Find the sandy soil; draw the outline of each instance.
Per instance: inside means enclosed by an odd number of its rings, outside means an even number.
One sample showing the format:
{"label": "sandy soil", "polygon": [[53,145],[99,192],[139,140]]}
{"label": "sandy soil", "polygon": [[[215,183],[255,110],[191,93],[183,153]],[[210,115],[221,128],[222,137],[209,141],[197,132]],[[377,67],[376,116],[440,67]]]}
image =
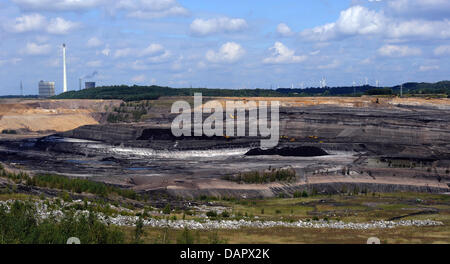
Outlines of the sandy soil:
{"label": "sandy soil", "polygon": [[95,113],[105,112],[110,108],[121,103],[119,100],[18,100],[11,99],[9,100],[0,100],[0,131],[7,129],[16,130],[23,130],[31,132],[51,131],[62,132],[74,129],[80,126],[98,124],[99,122],[95,117]]}

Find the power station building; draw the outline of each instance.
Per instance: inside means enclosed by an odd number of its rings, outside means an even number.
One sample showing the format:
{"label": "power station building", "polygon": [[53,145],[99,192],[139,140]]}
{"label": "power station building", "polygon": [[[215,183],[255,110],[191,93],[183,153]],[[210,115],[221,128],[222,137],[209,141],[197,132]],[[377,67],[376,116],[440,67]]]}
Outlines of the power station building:
{"label": "power station building", "polygon": [[96,83],[94,82],[85,82],[85,89],[95,88],[96,87]]}
{"label": "power station building", "polygon": [[55,95],[55,82],[51,82],[41,81],[39,83],[39,97],[50,97]]}

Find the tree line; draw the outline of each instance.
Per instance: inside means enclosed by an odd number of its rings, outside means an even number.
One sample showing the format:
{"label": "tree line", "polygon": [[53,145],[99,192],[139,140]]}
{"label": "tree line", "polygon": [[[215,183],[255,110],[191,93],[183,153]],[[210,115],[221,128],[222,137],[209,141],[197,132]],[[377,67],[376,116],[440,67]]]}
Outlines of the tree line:
{"label": "tree line", "polygon": [[[154,85],[150,86],[136,86],[118,85],[116,86],[106,86],[86,89],[78,91],[71,91],[52,97],[55,99],[118,99],[126,101],[155,100],[163,96],[192,96],[196,93],[201,93],[205,96],[218,97],[284,97],[307,96],[360,96],[366,94],[370,95],[383,94],[400,94],[401,85],[389,87],[376,87],[368,85],[356,86],[333,87],[296,89],[284,88],[280,88],[275,90],[269,89],[219,89],[197,88],[174,88],[158,86]],[[421,94],[444,94],[448,96],[450,93],[450,81],[442,81],[435,83],[418,83],[412,82],[403,84],[403,93],[412,95]]]}

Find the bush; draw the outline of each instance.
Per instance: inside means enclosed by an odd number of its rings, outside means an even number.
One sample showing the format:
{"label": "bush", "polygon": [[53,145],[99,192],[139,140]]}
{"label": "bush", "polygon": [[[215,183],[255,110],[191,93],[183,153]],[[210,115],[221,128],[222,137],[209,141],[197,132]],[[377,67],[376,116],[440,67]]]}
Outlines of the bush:
{"label": "bush", "polygon": [[375,89],[371,89],[366,92],[367,95],[391,95],[393,94],[393,90],[390,88],[373,88]]}
{"label": "bush", "polygon": [[136,223],[135,230],[135,243],[140,243],[141,241],[141,237],[144,233],[144,225],[142,217],[139,217]]}
{"label": "bush", "polygon": [[[116,194],[123,197],[135,200],[140,198],[134,190],[124,189],[106,185],[106,184],[85,179],[76,179],[54,174],[39,174],[32,177],[25,173],[14,173],[6,171],[3,167],[0,167],[0,177],[8,178],[12,180],[16,183],[25,183],[29,186],[35,186],[68,191],[76,193],[90,193],[98,195],[102,197],[106,197],[110,194]],[[64,194],[65,199],[70,197]]]}
{"label": "bush", "polygon": [[224,210],[221,214],[221,217],[226,218],[230,217],[230,216],[229,212],[225,211]]}
{"label": "bush", "polygon": [[218,215],[216,211],[208,211],[206,214],[206,216],[211,217],[217,217]]}
{"label": "bush", "polygon": [[2,130],[2,134],[18,134],[16,130],[4,129],[6,130]]}
{"label": "bush", "polygon": [[224,180],[238,182],[236,183],[260,184],[264,184],[274,182],[290,182],[295,180],[296,174],[295,170],[291,168],[286,169],[273,169],[268,171],[260,172],[261,171],[242,172],[235,176],[227,176],[223,177]]}
{"label": "bush", "polygon": [[163,210],[163,214],[167,214],[165,215],[171,214],[171,208],[170,204],[167,204]]}
{"label": "bush", "polygon": [[54,218],[49,218],[39,221],[36,217],[37,213],[33,203],[25,202],[15,201],[9,210],[4,206],[0,206],[0,244],[66,244],[68,238],[73,237],[78,237],[82,244],[115,244],[124,243],[124,233],[117,228],[109,226],[101,222],[95,213],[90,210],[88,216],[81,215],[77,215],[72,211],[68,211],[59,221]]}

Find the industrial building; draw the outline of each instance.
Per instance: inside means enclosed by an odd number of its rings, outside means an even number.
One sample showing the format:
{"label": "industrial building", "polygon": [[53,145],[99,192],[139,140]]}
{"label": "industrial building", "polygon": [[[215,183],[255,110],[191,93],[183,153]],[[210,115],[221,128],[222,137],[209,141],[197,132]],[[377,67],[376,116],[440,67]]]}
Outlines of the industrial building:
{"label": "industrial building", "polygon": [[39,96],[42,97],[50,97],[55,95],[55,82],[50,82],[42,81],[42,79],[39,83]]}
{"label": "industrial building", "polygon": [[96,83],[94,82],[85,82],[85,89],[94,88],[96,87]]}

